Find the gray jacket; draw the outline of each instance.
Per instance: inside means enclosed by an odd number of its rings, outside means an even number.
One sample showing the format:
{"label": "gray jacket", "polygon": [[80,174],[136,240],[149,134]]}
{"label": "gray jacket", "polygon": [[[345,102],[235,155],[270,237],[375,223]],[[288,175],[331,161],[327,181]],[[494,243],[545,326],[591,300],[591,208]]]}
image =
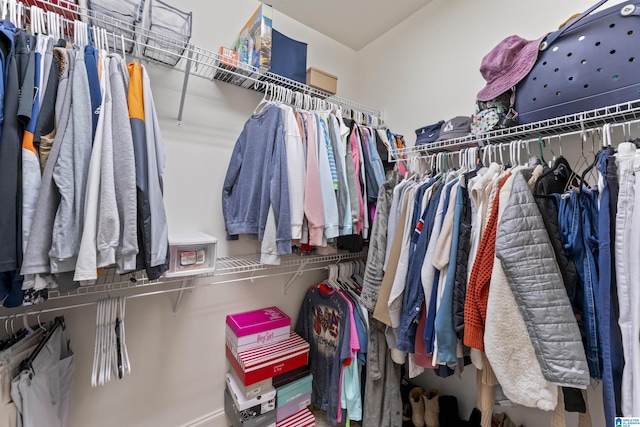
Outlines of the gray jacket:
{"label": "gray jacket", "polygon": [[86,185],[93,140],[92,131],[92,112],[88,80],[84,58],[84,52],[76,51],[74,74],[71,87],[71,112],[68,124],[61,143],[59,155],[54,165],[53,178],[61,196],[54,223],[51,249],[50,253],[52,273],[75,271],[76,262],[83,228]]}
{"label": "gray jacket", "polygon": [[374,311],[378,297],[384,273],[383,268],[385,258],[387,242],[387,224],[393,196],[393,190],[402,178],[398,173],[393,172],[388,180],[383,183],[379,190],[375,216],[369,246],[367,262],[363,280],[363,286],[360,298],[361,304],[371,312]]}
{"label": "gray jacket", "polygon": [[71,85],[74,67],[74,51],[68,50],[66,54],[66,62],[61,64],[62,73],[59,84],[55,110],[56,122],[56,134],[42,178],[41,185],[36,206],[36,210],[32,222],[30,236],[21,268],[21,275],[51,272],[49,257],[49,250],[51,249],[54,220],[58,204],[59,193],[53,180],[53,169],[58,160],[62,141],[69,120],[71,108]]}
{"label": "gray jacket", "polygon": [[583,388],[590,384],[589,372],[580,332],[565,290],[550,240],[534,198],[526,182],[531,170],[523,170],[516,174],[508,204],[499,223],[496,238],[496,255],[500,260],[506,276],[524,319],[544,377],[550,382],[557,385]]}

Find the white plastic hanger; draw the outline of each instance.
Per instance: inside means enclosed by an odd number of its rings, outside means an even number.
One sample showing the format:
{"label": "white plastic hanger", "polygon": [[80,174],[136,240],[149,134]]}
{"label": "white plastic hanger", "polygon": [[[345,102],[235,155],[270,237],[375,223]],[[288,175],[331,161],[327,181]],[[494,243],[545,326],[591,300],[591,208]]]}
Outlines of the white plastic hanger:
{"label": "white plastic hanger", "polygon": [[120,307],[121,320],[120,324],[121,332],[121,342],[123,365],[125,375],[130,375],[131,371],[131,366],[127,348],[126,344],[125,325],[125,308],[126,298],[121,296]]}
{"label": "white plastic hanger", "polygon": [[98,369],[101,351],[101,312],[103,304],[103,299],[98,299],[96,306],[96,327],[95,338],[94,351],[93,366],[91,376],[91,387],[97,387],[98,383]]}

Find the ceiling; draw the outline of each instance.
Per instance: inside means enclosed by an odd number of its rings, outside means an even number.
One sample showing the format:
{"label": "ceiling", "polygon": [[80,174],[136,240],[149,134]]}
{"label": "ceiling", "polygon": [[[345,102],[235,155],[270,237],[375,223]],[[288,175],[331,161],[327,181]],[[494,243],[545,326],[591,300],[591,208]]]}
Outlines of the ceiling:
{"label": "ceiling", "polygon": [[432,0],[308,0],[261,0],[280,12],[310,27],[355,50],[359,50],[398,24]]}

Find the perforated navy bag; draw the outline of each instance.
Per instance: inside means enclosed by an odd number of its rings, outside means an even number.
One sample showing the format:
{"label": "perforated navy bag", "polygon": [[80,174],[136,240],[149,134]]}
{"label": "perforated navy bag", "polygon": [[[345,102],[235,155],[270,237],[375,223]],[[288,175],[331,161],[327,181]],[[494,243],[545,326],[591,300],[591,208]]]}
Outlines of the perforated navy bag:
{"label": "perforated navy bag", "polygon": [[628,2],[619,4],[590,15],[594,10],[607,1],[603,0],[557,31],[548,35],[541,44],[537,60],[532,70],[517,86],[515,107],[521,124],[534,122],[640,99],[640,3]]}

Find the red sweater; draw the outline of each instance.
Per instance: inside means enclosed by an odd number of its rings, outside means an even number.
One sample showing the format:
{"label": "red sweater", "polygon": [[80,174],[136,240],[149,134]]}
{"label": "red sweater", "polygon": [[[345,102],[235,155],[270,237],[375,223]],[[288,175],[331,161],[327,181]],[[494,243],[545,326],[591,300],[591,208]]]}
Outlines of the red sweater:
{"label": "red sweater", "polygon": [[497,192],[493,202],[492,209],[485,230],[481,239],[479,247],[472,269],[467,289],[464,311],[464,337],[463,341],[466,346],[484,351],[484,345],[483,341],[486,318],[489,288],[493,268],[495,253],[495,245],[498,220],[499,198],[499,192],[511,174],[509,173],[500,179]]}

